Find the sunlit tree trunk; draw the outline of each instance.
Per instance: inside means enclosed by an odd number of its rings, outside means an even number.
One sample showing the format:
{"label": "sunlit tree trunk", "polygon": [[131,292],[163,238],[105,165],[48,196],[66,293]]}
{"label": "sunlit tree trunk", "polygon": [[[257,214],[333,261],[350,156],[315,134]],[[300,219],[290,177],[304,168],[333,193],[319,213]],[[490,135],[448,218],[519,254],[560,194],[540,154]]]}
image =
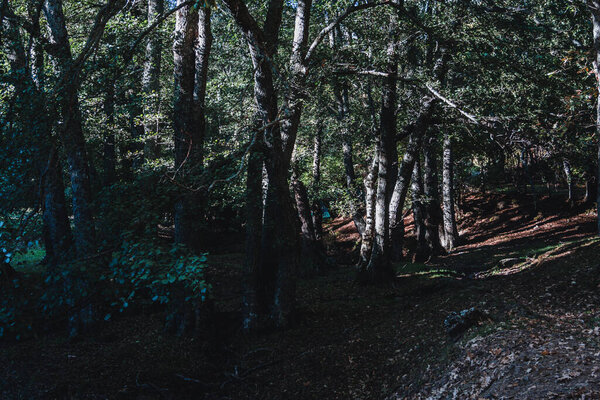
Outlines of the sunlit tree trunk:
{"label": "sunlit tree trunk", "polygon": [[563,171],[564,169],[567,184],[568,194],[568,202],[571,202],[570,203],[574,201],[573,196],[573,185],[572,178],[573,180],[572,173],[570,163],[565,157],[563,160]]}
{"label": "sunlit tree trunk", "polygon": [[368,173],[364,180],[365,192],[365,226],[361,242],[359,261],[358,265],[362,269],[366,269],[371,256],[373,245],[375,226],[376,190],[377,192],[377,179],[379,164],[379,151],[376,146],[373,158]]}
{"label": "sunlit tree trunk", "polygon": [[[162,44],[159,31],[155,31],[150,34],[146,45],[144,67],[142,78],[142,90],[145,96],[143,126],[144,134],[143,157],[150,160],[155,159],[158,155],[159,150],[158,145],[158,117],[160,101],[160,80],[161,62]],[[164,7],[163,0],[148,0],[147,7],[147,25],[149,26],[153,24],[158,16],[162,14]]]}
{"label": "sunlit tree trunk", "polygon": [[429,256],[435,256],[444,252],[441,244],[439,231],[442,224],[442,214],[439,199],[437,161],[437,139],[435,133],[429,133],[425,139],[423,150],[423,168],[424,184],[423,184],[425,199],[425,236],[429,252]]}

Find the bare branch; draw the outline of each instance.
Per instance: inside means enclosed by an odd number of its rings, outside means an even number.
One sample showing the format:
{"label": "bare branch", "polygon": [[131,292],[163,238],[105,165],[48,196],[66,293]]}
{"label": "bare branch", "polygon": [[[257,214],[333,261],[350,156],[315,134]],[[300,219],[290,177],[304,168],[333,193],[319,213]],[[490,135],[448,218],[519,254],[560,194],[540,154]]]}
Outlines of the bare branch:
{"label": "bare branch", "polygon": [[306,65],[310,62],[311,58],[319,45],[326,36],[339,24],[350,15],[358,11],[367,9],[383,5],[390,4],[390,0],[385,0],[387,1],[377,2],[365,3],[357,5],[351,5],[341,14],[333,21],[321,30],[310,46],[308,50],[304,59],[304,65]]}

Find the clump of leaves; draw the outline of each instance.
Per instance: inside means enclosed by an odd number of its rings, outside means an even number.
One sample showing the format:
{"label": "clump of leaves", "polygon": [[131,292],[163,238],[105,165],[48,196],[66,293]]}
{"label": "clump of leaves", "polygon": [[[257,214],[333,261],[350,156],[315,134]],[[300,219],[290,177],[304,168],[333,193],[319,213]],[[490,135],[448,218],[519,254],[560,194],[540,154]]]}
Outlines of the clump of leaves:
{"label": "clump of leaves", "polygon": [[137,299],[145,303],[151,302],[162,304],[167,304],[181,298],[186,302],[197,304],[204,302],[207,298],[210,287],[203,277],[207,259],[205,254],[199,255],[193,254],[183,245],[173,245],[167,249],[162,248],[151,242],[137,242],[126,240],[122,244],[121,249],[114,253],[108,270],[99,279],[109,282],[109,286],[115,288],[120,295],[119,300],[110,305],[119,306],[120,311],[127,307],[132,300]]}

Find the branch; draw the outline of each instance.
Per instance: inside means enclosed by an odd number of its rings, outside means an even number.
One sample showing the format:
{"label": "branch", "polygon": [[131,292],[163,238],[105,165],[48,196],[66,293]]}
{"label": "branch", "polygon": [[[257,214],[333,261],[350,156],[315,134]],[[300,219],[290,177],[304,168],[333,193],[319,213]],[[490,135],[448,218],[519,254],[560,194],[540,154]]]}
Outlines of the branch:
{"label": "branch", "polygon": [[365,4],[353,5],[349,6],[346,10],[327,26],[321,30],[310,46],[303,61],[304,65],[306,65],[310,62],[311,58],[316,50],[318,46],[327,35],[339,24],[350,15],[358,11],[367,9],[382,5],[391,4],[390,0],[384,0],[386,1],[379,2],[363,3]]}
{"label": "branch", "polygon": [[91,29],[85,44],[82,50],[78,56],[74,61],[73,66],[76,71],[87,59],[97,46],[103,36],[106,25],[112,17],[118,13],[118,12],[125,4],[125,0],[109,0],[98,12],[95,18],[94,23]]}
{"label": "branch", "polygon": [[469,120],[477,125],[481,125],[481,123],[474,115],[467,112],[463,110],[450,100],[446,98],[428,84],[423,85],[428,89],[429,92],[442,101],[451,107],[455,109]]}
{"label": "branch", "polygon": [[126,64],[132,60],[133,56],[133,52],[136,47],[141,43],[143,39],[170,16],[177,11],[183,7],[195,4],[195,0],[190,0],[180,4],[157,17],[155,21],[144,30],[136,39],[129,48],[126,54],[124,63]]}

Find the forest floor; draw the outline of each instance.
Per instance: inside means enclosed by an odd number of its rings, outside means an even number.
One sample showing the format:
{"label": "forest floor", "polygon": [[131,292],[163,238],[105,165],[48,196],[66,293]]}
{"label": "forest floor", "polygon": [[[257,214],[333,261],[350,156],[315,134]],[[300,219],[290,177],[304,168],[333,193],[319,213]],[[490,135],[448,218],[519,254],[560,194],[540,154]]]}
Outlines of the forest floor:
{"label": "forest floor", "polygon": [[[234,323],[239,307],[241,254],[233,253],[210,256],[219,320],[213,321],[212,334],[202,338],[177,337],[164,333],[162,313],[126,314],[99,327],[93,334],[77,342],[69,342],[62,334],[49,335],[17,344],[0,344],[0,399],[425,399],[510,398],[519,399],[564,398],[583,399],[600,398],[600,242],[594,238],[595,216],[586,206],[569,206],[560,197],[538,199],[535,209],[530,198],[504,194],[468,196],[463,205],[460,231],[463,244],[450,254],[424,264],[397,263],[398,278],[394,286],[365,287],[354,284],[355,270],[346,263],[357,238],[350,221],[338,219],[329,224],[329,245],[336,248],[340,265],[326,275],[301,281],[298,290],[300,317],[298,326],[288,330],[249,337],[241,334]],[[448,336],[443,323],[451,313],[473,308],[483,317],[460,336]]]}

